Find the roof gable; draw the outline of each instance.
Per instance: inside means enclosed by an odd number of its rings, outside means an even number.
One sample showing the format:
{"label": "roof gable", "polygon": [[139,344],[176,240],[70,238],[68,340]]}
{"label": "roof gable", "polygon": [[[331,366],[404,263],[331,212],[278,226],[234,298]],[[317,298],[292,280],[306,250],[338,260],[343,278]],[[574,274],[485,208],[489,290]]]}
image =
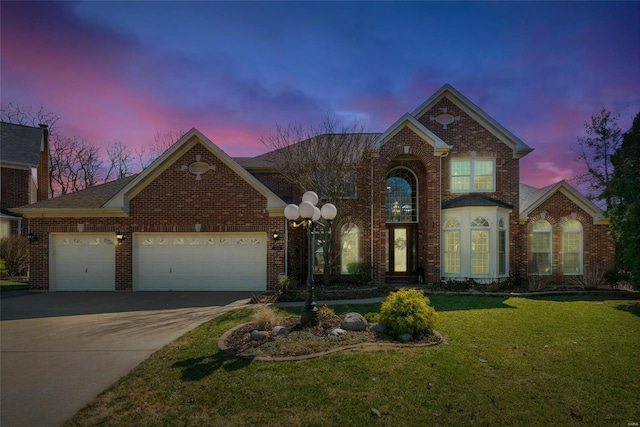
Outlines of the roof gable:
{"label": "roof gable", "polygon": [[534,150],[526,144],[511,132],[499,123],[461,93],[449,84],[445,84],[411,113],[414,118],[420,118],[436,105],[439,101],[446,97],[459,108],[481,125],[501,141],[510,147],[513,151],[514,158],[520,158]]}
{"label": "roof gable", "polygon": [[200,132],[194,127],[188,132],[158,158],[146,169],[127,185],[111,197],[105,204],[104,208],[118,208],[128,212],[130,200],[170,166],[181,156],[197,144],[201,144],[230,169],[267,199],[267,210],[273,213],[285,209],[285,202],[258,180]]}
{"label": "roof gable", "polygon": [[27,167],[37,167],[40,159],[40,153],[44,147],[44,141],[45,133],[43,128],[20,125],[4,122],[0,122],[0,160],[4,166],[9,165]]}
{"label": "roof gable", "polygon": [[379,148],[388,141],[401,130],[406,127],[410,129],[426,142],[434,148],[434,153],[436,156],[440,156],[449,151],[452,147],[420,123],[415,117],[408,113],[406,113],[392,125],[374,141],[374,147]]}
{"label": "roof gable", "polygon": [[520,219],[524,220],[528,219],[529,214],[542,204],[557,192],[561,193],[586,212],[592,217],[594,223],[606,224],[608,221],[604,216],[604,212],[592,202],[564,180],[540,189],[524,184],[520,184]]}

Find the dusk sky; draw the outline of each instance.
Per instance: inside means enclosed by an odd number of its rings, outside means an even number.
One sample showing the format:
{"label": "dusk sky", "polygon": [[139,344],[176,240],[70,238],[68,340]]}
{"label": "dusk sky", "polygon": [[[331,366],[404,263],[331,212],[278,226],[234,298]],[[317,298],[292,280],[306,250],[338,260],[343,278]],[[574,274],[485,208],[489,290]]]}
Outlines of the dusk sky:
{"label": "dusk sky", "polygon": [[1,100],[3,108],[10,102],[54,112],[61,118],[58,124],[62,134],[83,136],[101,147],[119,140],[131,147],[148,145],[157,131],[198,129],[231,156],[253,156],[267,151],[258,139],[277,125],[317,123],[329,114],[349,123],[357,118],[367,131],[382,132],[406,112],[412,111],[445,83],[449,83],[535,150],[521,161],[521,181],[538,187],[575,176],[580,170],[569,149],[584,132],[584,122],[604,108],[620,115],[619,126],[626,132],[640,109],[640,2],[164,2],[4,2],[0,3]]}

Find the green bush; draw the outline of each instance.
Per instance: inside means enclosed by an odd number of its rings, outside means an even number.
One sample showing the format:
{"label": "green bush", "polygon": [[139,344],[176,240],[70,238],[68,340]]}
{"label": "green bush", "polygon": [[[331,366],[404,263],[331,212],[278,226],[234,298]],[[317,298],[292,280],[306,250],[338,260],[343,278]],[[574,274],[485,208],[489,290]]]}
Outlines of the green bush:
{"label": "green bush", "polygon": [[430,306],[430,302],[429,298],[425,296],[423,292],[415,289],[407,289],[403,288],[395,292],[390,294],[381,306],[379,320],[389,335],[396,336],[406,333],[416,336],[431,333],[437,321],[437,314],[434,308]]}
{"label": "green bush", "polygon": [[4,259],[0,259],[0,277],[4,277],[8,276],[8,271],[6,268],[6,264]]}
{"label": "green bush", "polygon": [[379,323],[380,313],[374,312],[368,312],[370,313],[366,313],[364,316],[367,321],[371,323]]}
{"label": "green bush", "polygon": [[351,276],[350,278],[352,283],[361,285],[365,285],[371,283],[371,276],[372,266],[370,263],[362,262],[355,262],[347,264],[347,270]]}

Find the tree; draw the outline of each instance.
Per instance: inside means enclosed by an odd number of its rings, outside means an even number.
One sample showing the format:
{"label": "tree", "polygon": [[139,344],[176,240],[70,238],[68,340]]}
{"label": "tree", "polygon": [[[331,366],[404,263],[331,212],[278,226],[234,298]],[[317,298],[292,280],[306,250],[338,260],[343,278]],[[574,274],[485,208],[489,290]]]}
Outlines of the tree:
{"label": "tree", "polygon": [[77,137],[65,137],[55,133],[50,136],[50,175],[51,187],[53,195],[66,194],[94,186],[104,181],[101,175],[102,160],[99,155],[99,148],[83,138]]}
{"label": "tree", "polygon": [[53,113],[47,112],[42,105],[39,110],[34,111],[32,107],[25,107],[12,102],[9,102],[6,107],[0,110],[0,120],[4,122],[9,123],[35,127],[37,127],[41,124],[47,125],[50,132],[55,132],[57,129],[57,122],[59,121],[59,117]]}
{"label": "tree", "polygon": [[613,116],[610,112],[603,108],[600,112],[591,117],[591,121],[584,124],[586,136],[577,138],[579,145],[572,147],[576,155],[573,161],[584,162],[587,170],[582,174],[576,176],[577,184],[586,185],[588,198],[596,202],[603,202],[607,211],[611,206],[611,201],[605,191],[612,177],[613,169],[611,162],[612,157],[621,145],[621,131],[617,125],[618,115]]}
{"label": "tree", "polygon": [[[355,200],[356,182],[371,185],[370,179],[358,179],[358,174],[368,173],[365,162],[376,135],[365,133],[359,124],[348,126],[340,124],[336,119],[327,116],[319,126],[294,124],[287,127],[278,126],[266,136],[259,138],[270,151],[268,158],[281,175],[290,182],[299,187],[301,191],[314,190],[323,202],[335,204],[338,214],[334,221],[334,228],[348,233],[348,229],[342,230],[341,225],[350,224],[358,217],[370,215],[369,205],[358,212]],[[330,235],[328,227],[320,226],[318,232],[318,244],[322,249],[324,265],[324,283],[328,284],[338,255],[334,250],[334,236]],[[366,194],[370,190],[361,186],[356,192]],[[346,212],[351,212],[351,217],[346,216]]]}
{"label": "tree", "polygon": [[610,219],[617,251],[617,258],[622,267],[630,272],[632,284],[636,289],[640,289],[640,197],[637,197],[640,193],[640,112],[634,119],[631,129],[623,135],[621,147],[612,156],[613,175],[606,189],[605,196],[611,203],[608,213]]}
{"label": "tree", "polygon": [[155,134],[149,145],[136,150],[136,154],[139,166],[141,170],[146,169],[153,161],[159,157],[184,135],[186,132],[181,129],[174,132],[173,130],[165,131],[156,130]]}
{"label": "tree", "polygon": [[129,176],[133,167],[133,163],[134,159],[131,150],[123,142],[120,141],[109,144],[106,149],[109,165],[103,181],[107,182],[113,179],[120,179]]}

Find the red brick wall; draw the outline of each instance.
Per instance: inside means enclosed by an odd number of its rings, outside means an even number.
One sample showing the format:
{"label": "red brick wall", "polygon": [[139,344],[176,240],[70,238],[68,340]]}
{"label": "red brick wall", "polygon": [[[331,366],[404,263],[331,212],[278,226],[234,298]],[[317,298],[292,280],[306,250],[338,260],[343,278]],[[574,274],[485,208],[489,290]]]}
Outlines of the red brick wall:
{"label": "red brick wall", "polygon": [[[33,233],[37,234],[39,239],[31,245],[31,260],[32,289],[48,289],[48,268],[47,256],[49,244],[48,232],[76,232],[78,223],[84,224],[84,232],[109,232],[124,231],[128,238],[116,248],[116,290],[132,290],[133,244],[131,232],[194,232],[196,223],[201,224],[201,232],[222,232],[247,231],[264,232],[268,239],[267,260],[268,271],[267,284],[268,289],[274,288],[279,273],[284,272],[284,245],[272,242],[271,237],[274,230],[284,236],[284,217],[270,217],[266,209],[266,198],[202,146],[197,144],[158,176],[130,200],[130,216],[119,218],[29,218]],[[196,155],[201,155],[201,160],[215,166],[215,170],[210,170],[201,176],[201,180],[196,181],[195,176],[181,167],[195,161]]]}
{"label": "red brick wall", "polygon": [[562,271],[562,226],[566,221],[574,219],[580,222],[583,228],[583,272],[597,270],[601,273],[613,268],[615,264],[615,254],[614,243],[609,234],[611,227],[607,224],[594,224],[591,215],[582,209],[566,196],[560,192],[556,192],[543,203],[530,213],[528,220],[522,227],[526,237],[525,241],[528,255],[526,261],[526,270],[528,274],[533,274],[532,259],[533,224],[537,221],[543,219],[550,223],[552,227],[552,276],[541,276],[542,281],[552,281],[560,283],[566,279]]}
{"label": "red brick wall", "polygon": [[8,209],[23,206],[29,203],[30,171],[28,170],[8,168],[3,167],[1,170],[1,181],[2,185],[1,192],[1,207],[4,209]]}

